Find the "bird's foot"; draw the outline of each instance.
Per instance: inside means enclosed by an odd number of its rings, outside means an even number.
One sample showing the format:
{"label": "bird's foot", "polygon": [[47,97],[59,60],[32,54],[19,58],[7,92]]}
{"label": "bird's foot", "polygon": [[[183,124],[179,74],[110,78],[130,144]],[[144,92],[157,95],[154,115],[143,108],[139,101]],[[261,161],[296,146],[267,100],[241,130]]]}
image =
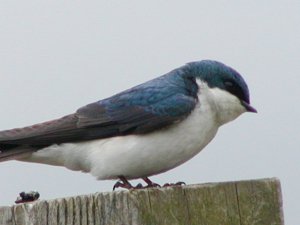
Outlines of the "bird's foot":
{"label": "bird's foot", "polygon": [[177,182],[175,183],[167,183],[162,186],[164,187],[168,187],[179,186],[186,185],[186,183],[184,182]]}
{"label": "bird's foot", "polygon": [[30,202],[37,200],[40,196],[40,194],[39,193],[35,191],[30,191],[32,192],[21,192],[17,198],[18,199],[14,202],[17,204],[23,203]]}
{"label": "bird's foot", "polygon": [[135,186],[134,186],[123,176],[121,176],[119,177],[120,181],[119,181],[114,185],[113,190],[120,187],[122,188],[129,189],[143,189],[147,188],[162,187],[158,184],[153,182],[147,177],[142,178],[147,184],[148,185],[144,186],[140,183]]}
{"label": "bird's foot", "polygon": [[113,190],[115,190],[115,189],[120,187],[122,188],[129,189],[127,190],[132,189],[142,189],[144,188],[142,184],[140,183],[135,186],[134,186],[123,176],[121,176],[119,177],[120,181],[116,182],[117,183],[113,186]]}
{"label": "bird's foot", "polygon": [[[154,188],[159,188],[162,187],[158,184],[153,182],[147,177],[142,178],[147,184],[148,185],[144,186],[140,183],[138,185],[134,186],[123,176],[119,176],[120,181],[116,182],[117,183],[113,186],[113,190],[120,187],[123,188],[132,190],[133,189],[137,189]],[[162,186],[165,187],[180,186],[185,185],[185,182],[179,182],[175,183],[167,183]]]}
{"label": "bird's foot", "polygon": [[119,181],[118,182],[117,181],[113,187],[113,190],[117,189],[115,188],[119,188],[122,187],[120,188],[130,189],[134,187],[131,185],[125,184],[127,183],[123,183]]}
{"label": "bird's foot", "polygon": [[147,184],[148,185],[143,188],[152,188],[156,187],[157,188],[162,187],[158,184],[153,182],[147,177],[143,178],[143,179]]}

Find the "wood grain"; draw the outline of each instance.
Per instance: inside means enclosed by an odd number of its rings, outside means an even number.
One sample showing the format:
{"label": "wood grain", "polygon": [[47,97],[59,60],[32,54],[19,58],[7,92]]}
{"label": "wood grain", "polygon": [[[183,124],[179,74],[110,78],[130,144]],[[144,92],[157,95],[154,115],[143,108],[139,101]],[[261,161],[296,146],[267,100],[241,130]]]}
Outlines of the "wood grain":
{"label": "wood grain", "polygon": [[191,224],[196,225],[283,225],[283,219],[280,181],[272,177],[271,179],[265,179],[245,181],[188,185],[179,187],[157,188],[141,190],[123,191],[117,191],[106,193],[97,193],[93,194],[52,200],[42,200],[31,203],[15,205],[11,207],[5,206],[0,208],[0,225],[125,225],[129,224],[138,225],[187,225]]}

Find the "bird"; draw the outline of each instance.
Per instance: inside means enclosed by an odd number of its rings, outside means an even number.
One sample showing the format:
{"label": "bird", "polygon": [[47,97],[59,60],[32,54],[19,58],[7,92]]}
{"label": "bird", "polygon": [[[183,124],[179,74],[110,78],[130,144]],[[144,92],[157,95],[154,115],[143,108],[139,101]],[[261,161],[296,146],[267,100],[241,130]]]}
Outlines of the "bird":
{"label": "bird", "polygon": [[221,126],[235,119],[245,112],[258,112],[250,103],[249,90],[245,81],[236,70],[220,62],[213,60],[202,60],[188,63],[163,75],[107,98],[89,104],[80,108],[75,112],[58,119],[21,128],[0,131],[0,161],[14,160],[65,167],[71,170],[89,173],[99,180],[118,180],[113,188],[142,188],[140,184],[135,187],[130,183],[132,179],[143,179],[149,188],[160,186],[151,181],[149,177],[168,171],[184,163],[199,153],[215,136]]}

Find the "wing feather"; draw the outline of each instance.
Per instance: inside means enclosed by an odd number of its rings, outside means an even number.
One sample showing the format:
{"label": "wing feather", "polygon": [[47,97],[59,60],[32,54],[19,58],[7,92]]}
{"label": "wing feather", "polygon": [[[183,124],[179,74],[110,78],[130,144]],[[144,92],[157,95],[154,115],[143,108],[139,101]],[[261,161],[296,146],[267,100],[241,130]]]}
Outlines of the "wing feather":
{"label": "wing feather", "polygon": [[[196,105],[197,99],[191,95],[182,86],[174,86],[160,80],[159,85],[154,81],[146,83],[142,86],[138,86],[111,97],[88,105],[81,108],[74,113],[59,119],[19,129],[14,129],[0,132],[0,151],[3,153],[21,146],[31,149],[36,149],[54,144],[82,141],[103,138],[111,137],[119,135],[138,134],[150,132],[157,129],[161,129],[172,124],[182,120],[189,115]],[[1,159],[3,154],[0,154]]]}

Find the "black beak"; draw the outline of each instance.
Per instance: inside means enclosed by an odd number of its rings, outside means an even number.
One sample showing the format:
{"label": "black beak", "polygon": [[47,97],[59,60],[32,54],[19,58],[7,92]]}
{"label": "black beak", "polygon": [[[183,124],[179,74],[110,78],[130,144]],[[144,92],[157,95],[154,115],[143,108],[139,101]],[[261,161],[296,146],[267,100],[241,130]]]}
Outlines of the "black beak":
{"label": "black beak", "polygon": [[241,103],[245,108],[247,111],[248,112],[257,113],[257,110],[248,103],[244,101],[241,101]]}

